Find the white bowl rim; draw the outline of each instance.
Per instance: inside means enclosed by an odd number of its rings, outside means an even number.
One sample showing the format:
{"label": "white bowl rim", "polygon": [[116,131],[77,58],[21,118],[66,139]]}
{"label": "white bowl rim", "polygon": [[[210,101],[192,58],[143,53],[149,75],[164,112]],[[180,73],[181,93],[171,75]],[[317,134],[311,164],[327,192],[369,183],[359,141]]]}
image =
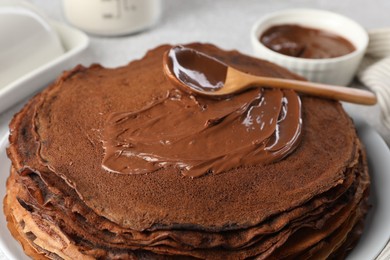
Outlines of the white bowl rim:
{"label": "white bowl rim", "polygon": [[[360,24],[348,17],[335,12],[320,9],[310,8],[295,8],[291,9],[285,9],[273,12],[266,15],[257,20],[254,24],[251,29],[251,36],[252,44],[257,46],[261,48],[270,55],[272,55],[280,59],[284,59],[291,62],[295,62],[297,64],[319,64],[336,63],[348,60],[365,52],[369,42],[369,37],[368,33]],[[320,13],[324,15],[327,15],[340,18],[348,21],[361,31],[364,35],[364,42],[361,48],[359,48],[356,45],[354,51],[348,54],[342,56],[330,58],[316,59],[302,58],[298,57],[294,57],[282,54],[272,50],[267,47],[258,40],[259,36],[257,31],[260,26],[265,22],[271,18],[291,14],[295,14],[298,13],[307,14],[312,13]],[[350,39],[343,34],[340,33],[341,36],[347,38],[349,41]],[[312,27],[309,24],[308,27]]]}

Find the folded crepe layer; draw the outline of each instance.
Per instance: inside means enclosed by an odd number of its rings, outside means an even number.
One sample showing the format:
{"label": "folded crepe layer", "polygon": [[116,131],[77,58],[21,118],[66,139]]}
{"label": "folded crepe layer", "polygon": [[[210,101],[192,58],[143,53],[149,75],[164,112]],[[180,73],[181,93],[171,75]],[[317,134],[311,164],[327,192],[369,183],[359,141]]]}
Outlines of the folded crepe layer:
{"label": "folded crepe layer", "polygon": [[[288,241],[299,241],[299,245],[303,246],[302,239],[296,238],[303,228],[306,229],[310,228],[315,230],[317,229],[321,230],[324,228],[327,233],[333,231],[330,227],[325,225],[325,223],[332,223],[333,230],[342,224],[345,219],[352,213],[353,213],[360,202],[363,198],[364,191],[366,191],[368,183],[368,178],[365,170],[365,175],[357,177],[357,182],[348,189],[345,195],[353,195],[353,198],[348,198],[348,196],[341,196],[340,199],[342,201],[340,205],[333,205],[327,215],[321,214],[315,216],[314,221],[309,221],[310,217],[304,216],[302,223],[292,224],[289,225],[289,229],[284,229],[278,233],[277,239],[272,244],[282,245],[283,250],[281,251],[286,254],[292,250],[287,250],[288,246]],[[175,250],[167,250],[164,246],[172,247],[170,244],[163,244],[151,245],[156,248],[140,245],[138,247],[134,245],[130,246],[131,250],[142,249],[153,251],[157,248],[157,253],[165,252],[164,253],[170,252],[174,254],[185,255],[188,248],[184,247],[184,253],[182,248],[178,248]],[[255,246],[256,251],[250,246],[247,248],[239,248],[244,251],[240,253],[234,253],[232,257],[243,257],[242,253],[245,252],[244,257],[256,255],[262,247],[253,243]],[[217,249],[214,253],[212,250],[205,250],[205,252],[197,252],[197,249],[193,249],[190,254],[190,255],[198,257],[216,256],[224,254]],[[102,247],[102,239],[96,239],[97,234],[93,233],[88,242],[93,244],[92,248],[89,249]],[[129,248],[123,245],[115,243],[103,245],[108,248],[117,248],[118,250],[127,248]],[[309,234],[309,239],[312,240],[311,243],[317,243],[324,237],[317,238],[317,241],[313,239],[315,232],[311,231],[312,232],[302,231]],[[46,215],[45,221],[50,222],[48,216],[51,211],[42,211],[40,215]],[[38,206],[28,204],[19,198],[26,207],[32,208]],[[329,218],[328,214],[333,220],[334,218],[337,225],[327,220]],[[260,240],[257,244],[266,245],[266,241]],[[25,193],[31,196],[30,190],[26,188]],[[288,240],[289,235],[293,235],[294,239]],[[324,231],[319,231],[323,237],[329,233],[322,234]],[[225,251],[227,252],[231,249],[223,247]],[[192,231],[190,235],[194,236],[196,232]],[[23,195],[20,191],[14,194]],[[357,169],[355,174],[359,174],[360,171]],[[281,236],[281,234],[289,234],[286,236]],[[59,223],[54,223],[55,227]],[[306,247],[311,248],[311,244]],[[301,247],[298,251],[303,251]],[[295,247],[298,245],[292,243]],[[163,232],[169,233],[167,230]],[[287,241],[286,245],[283,241]],[[297,249],[293,249],[294,253]],[[298,232],[294,233],[296,229]],[[279,255],[276,259],[280,258]],[[18,175],[13,176],[18,177]]]}
{"label": "folded crepe layer", "polygon": [[[76,206],[76,204],[70,205],[70,201],[76,200],[76,198],[62,198],[55,200],[58,195],[52,194],[46,189],[39,191],[34,191],[32,195],[36,197],[35,202],[45,206],[47,211],[51,208],[47,207],[54,204],[61,207],[60,211],[65,217],[70,216],[74,213],[76,215],[69,221],[72,222],[79,215],[83,216],[83,220],[86,220],[82,223],[83,227],[87,224],[92,227],[101,227],[101,229],[110,229],[110,234],[119,233],[131,232],[130,236],[125,238],[128,243],[132,241],[142,243],[136,240],[149,239],[144,234],[131,230],[121,229],[114,224],[103,218],[101,218],[86,208],[85,210],[80,200]],[[294,216],[299,217],[303,214],[308,214],[315,209],[320,205],[324,205],[327,198],[328,202],[336,199],[348,188],[351,183],[353,174],[347,174],[348,179],[340,187],[336,187],[328,192],[328,197],[313,199],[310,204],[293,210],[287,214],[280,214],[280,216],[274,216],[272,220],[272,226],[268,223],[264,223],[264,226],[256,227],[256,231],[255,233],[252,227],[251,234],[244,234],[240,231],[230,232],[235,235],[240,232],[240,237],[248,239],[250,235],[255,236],[266,234],[277,231],[283,227],[283,223],[291,222],[294,220]],[[205,246],[212,247],[218,246],[229,247],[240,247],[243,245],[231,244],[235,241],[230,242],[228,241],[223,244],[213,244],[213,241],[218,242],[221,235],[217,233],[214,235],[218,238],[213,239],[209,237],[207,238],[208,244]],[[38,176],[30,174],[33,179],[38,182],[35,188],[44,188],[44,182],[40,181]],[[153,237],[159,236],[159,232],[154,232],[148,235],[153,239],[152,243],[157,241]],[[57,178],[55,182],[57,193],[61,180]],[[223,235],[225,240],[229,237],[229,233],[226,230]],[[201,244],[192,245],[182,241],[183,244],[187,244],[194,247],[202,247]],[[29,191],[34,189],[33,185],[27,185]],[[166,236],[167,232],[161,231],[161,236]],[[193,236],[184,236],[189,237],[196,242],[196,238]],[[65,208],[65,200],[68,205],[69,209]],[[90,218],[93,222],[86,223]],[[176,230],[179,234],[184,231]],[[188,229],[185,234],[190,234]],[[112,234],[109,239],[112,241]],[[52,173],[51,177],[56,177]],[[45,198],[41,195],[45,193]],[[198,240],[201,241],[202,237]]]}
{"label": "folded crepe layer", "polygon": [[[345,222],[342,221],[349,218],[349,214],[354,214],[355,211],[350,209],[359,206],[355,203],[360,203],[360,201],[352,201],[345,202],[347,207],[346,207],[339,212],[332,216],[332,221],[328,221],[324,223],[323,219],[317,219],[317,223],[312,226],[313,230],[309,232],[307,230],[310,225],[310,221],[303,225],[303,229],[307,229],[301,232],[308,234],[308,240],[312,240],[314,236],[312,235],[317,232],[321,233],[325,231],[327,232],[331,232],[333,227],[335,230],[340,224]],[[304,245],[302,237],[298,234],[302,231],[302,226],[297,227],[298,232],[294,234],[294,230],[287,231],[292,234],[293,234],[292,239],[288,240],[286,244],[282,245],[282,249],[281,251],[285,254],[289,252],[291,253],[291,249],[287,250],[283,247],[294,246],[300,246]],[[212,250],[208,250],[204,252],[195,252],[200,250],[195,250],[190,253],[192,256],[201,257],[213,256],[216,257],[221,256],[228,252],[228,249],[224,249],[224,252],[217,250],[213,252]],[[252,248],[244,249],[243,252],[236,252],[225,257],[242,257],[253,256],[259,248],[258,246],[255,246],[255,250]],[[160,247],[154,248],[142,247],[139,249],[152,250],[157,249],[157,253],[165,253],[170,252],[171,254],[186,255],[186,252],[180,252],[180,250],[169,250],[169,248]],[[359,187],[360,190],[366,190],[367,184],[367,176],[365,176],[366,181],[361,181]],[[356,199],[362,199],[363,195],[361,192],[354,192]],[[85,249],[87,251],[97,250],[99,245],[90,245],[93,247]],[[115,247],[119,245],[114,244],[107,248],[109,248],[115,252]],[[12,191],[8,196],[12,197],[15,194],[20,194],[20,192],[16,192]],[[45,225],[39,225],[37,226],[44,226],[51,225],[55,227],[55,224],[47,223],[47,219],[45,219],[46,223]],[[32,223],[25,218],[24,223]],[[327,226],[328,222],[331,222],[331,227]],[[51,237],[50,239],[55,241],[56,237]],[[339,225],[334,226],[333,220]],[[27,215],[28,211],[24,210],[25,212],[24,216]],[[36,219],[34,221],[38,223],[42,223]],[[61,237],[68,237],[61,233]],[[76,248],[83,248],[78,244]],[[304,249],[299,248],[298,253]],[[137,250],[133,247],[130,251]],[[25,229],[29,225],[24,224]],[[117,247],[116,249],[120,251],[122,249]],[[274,259],[280,259],[280,256],[278,256]],[[298,245],[293,243],[298,241]],[[320,234],[325,236],[329,233],[324,234]],[[77,242],[73,241],[70,245]],[[17,185],[13,185],[13,187],[18,187]],[[18,203],[16,200],[12,203]],[[55,228],[51,228],[50,230],[55,230]],[[311,244],[307,246],[310,248]],[[322,229],[319,229],[320,225]],[[58,235],[57,231],[55,235]],[[316,239],[320,241],[322,239]],[[49,243],[53,245],[53,242]],[[26,229],[29,231],[31,229]],[[291,245],[291,240],[293,242]],[[66,239],[62,239],[62,241]],[[277,242],[281,243],[280,241]]]}
{"label": "folded crepe layer", "polygon": [[[280,230],[286,223],[295,221],[303,215],[320,214],[324,211],[333,206],[332,202],[348,189],[353,179],[353,174],[348,174],[348,180],[328,192],[327,197],[323,196],[312,200],[300,207],[274,217],[270,223],[265,222],[255,227],[251,227],[250,232],[247,230],[224,231],[223,234],[204,232],[199,234],[191,235],[191,230],[182,230],[178,229],[166,231],[162,230],[149,233],[123,229],[108,220],[98,216],[83,206],[81,201],[74,203],[75,198],[63,197],[51,193],[48,189],[36,190],[40,187],[43,188],[44,186],[38,175],[31,174],[24,178],[24,183],[31,194],[27,199],[30,205],[36,207],[41,207],[40,210],[52,212],[56,218],[60,218],[57,214],[69,219],[69,225],[76,224],[79,220],[82,227],[89,227],[92,229],[86,231],[87,235],[89,232],[96,233],[96,230],[104,231],[108,234],[109,240],[113,242],[113,235],[116,235],[115,239],[117,243],[121,243],[121,237],[128,243],[146,243],[144,244],[156,243],[162,237],[169,237],[174,240],[191,247],[214,247],[219,246],[228,247],[242,247],[252,237],[271,233]],[[240,233],[241,242],[234,237]],[[207,240],[208,244],[202,245],[202,240]],[[60,179],[56,184],[58,189]]]}

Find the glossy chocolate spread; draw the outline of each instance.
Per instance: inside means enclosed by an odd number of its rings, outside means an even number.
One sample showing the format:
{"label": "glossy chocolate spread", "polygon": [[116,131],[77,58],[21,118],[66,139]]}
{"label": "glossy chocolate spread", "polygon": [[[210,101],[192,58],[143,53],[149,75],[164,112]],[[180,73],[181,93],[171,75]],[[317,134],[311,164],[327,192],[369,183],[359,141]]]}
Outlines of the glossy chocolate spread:
{"label": "glossy chocolate spread", "polygon": [[168,77],[175,85],[177,80],[188,87],[182,87],[181,84],[176,84],[186,91],[193,93],[193,90],[204,91],[214,91],[223,87],[225,83],[228,68],[227,65],[208,55],[190,48],[188,48],[181,46],[174,46],[164,56],[164,65],[169,72]]}
{"label": "glossy chocolate spread", "polygon": [[[153,100],[140,110],[112,113],[107,120],[103,133],[103,141],[105,152],[103,167],[110,172],[125,174],[140,174],[153,172],[165,167],[174,167],[180,169],[183,175],[191,177],[197,177],[211,173],[220,173],[238,167],[269,163],[282,159],[294,150],[299,144],[302,125],[301,114],[301,104],[299,96],[293,91],[268,88],[261,89],[257,88],[226,99],[218,100],[195,96],[176,89],[169,90],[164,97]],[[203,67],[211,64],[196,64]]]}
{"label": "glossy chocolate spread", "polygon": [[318,59],[339,57],[350,53],[354,51],[356,47],[346,39],[333,33],[327,31],[304,27],[296,25],[291,25],[288,24],[282,25],[273,26],[266,30],[260,37],[260,41],[268,48],[282,54],[295,57]]}

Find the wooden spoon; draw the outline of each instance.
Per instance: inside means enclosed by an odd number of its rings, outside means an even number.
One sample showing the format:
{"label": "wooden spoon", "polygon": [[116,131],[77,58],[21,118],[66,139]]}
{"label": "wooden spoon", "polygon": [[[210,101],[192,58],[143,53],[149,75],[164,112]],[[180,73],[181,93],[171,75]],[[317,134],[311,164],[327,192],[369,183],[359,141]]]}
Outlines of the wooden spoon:
{"label": "wooden spoon", "polygon": [[164,71],[170,80],[175,84],[181,87],[186,91],[202,95],[213,96],[225,96],[244,91],[249,88],[258,87],[272,87],[286,89],[292,89],[298,92],[321,97],[354,103],[368,105],[373,105],[377,103],[377,98],[373,93],[368,91],[354,88],[323,84],[297,80],[267,77],[251,75],[231,67],[220,61],[199,51],[181,46],[176,46],[167,51],[164,56]]}

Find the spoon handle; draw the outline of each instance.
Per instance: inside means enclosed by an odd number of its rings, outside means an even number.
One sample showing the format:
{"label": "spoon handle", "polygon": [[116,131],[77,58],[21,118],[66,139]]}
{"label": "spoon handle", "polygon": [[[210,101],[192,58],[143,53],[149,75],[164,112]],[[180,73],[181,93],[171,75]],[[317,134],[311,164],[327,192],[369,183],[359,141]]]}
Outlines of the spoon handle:
{"label": "spoon handle", "polygon": [[254,76],[252,84],[256,85],[260,84],[266,86],[282,88],[287,89],[292,89],[298,92],[326,98],[360,104],[369,105],[373,105],[377,103],[377,99],[375,95],[371,92],[366,90],[340,86],[317,83],[305,81],[296,80],[265,77],[258,77]]}
{"label": "spoon handle", "polygon": [[[222,89],[226,92],[231,91],[241,85],[242,89],[241,90],[255,86],[260,87],[273,87],[285,89],[292,89],[298,92],[316,96],[358,104],[373,105],[377,103],[377,99],[374,93],[369,91],[355,88],[331,85],[298,80],[267,77],[257,76],[244,73],[233,68],[229,67],[227,75],[226,84]],[[216,93],[223,91],[216,91]]]}

